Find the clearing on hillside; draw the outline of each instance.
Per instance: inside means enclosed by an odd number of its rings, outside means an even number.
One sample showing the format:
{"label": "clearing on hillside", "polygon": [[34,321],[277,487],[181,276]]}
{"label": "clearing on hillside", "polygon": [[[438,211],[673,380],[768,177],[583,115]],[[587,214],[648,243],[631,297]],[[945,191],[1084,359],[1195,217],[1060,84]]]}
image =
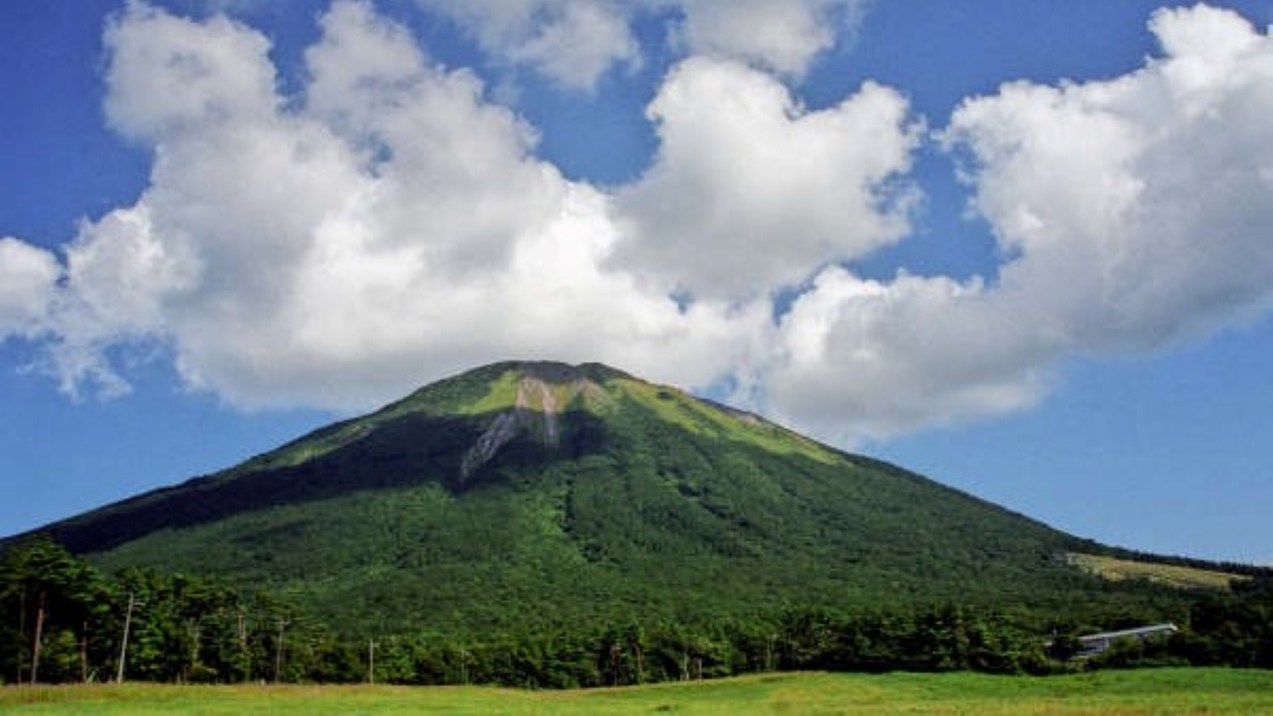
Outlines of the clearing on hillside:
{"label": "clearing on hillside", "polygon": [[1112,581],[1140,579],[1181,589],[1216,589],[1229,590],[1233,581],[1249,581],[1251,577],[1244,575],[1169,564],[1132,560],[1092,554],[1072,553],[1068,555],[1070,562],[1088,572]]}

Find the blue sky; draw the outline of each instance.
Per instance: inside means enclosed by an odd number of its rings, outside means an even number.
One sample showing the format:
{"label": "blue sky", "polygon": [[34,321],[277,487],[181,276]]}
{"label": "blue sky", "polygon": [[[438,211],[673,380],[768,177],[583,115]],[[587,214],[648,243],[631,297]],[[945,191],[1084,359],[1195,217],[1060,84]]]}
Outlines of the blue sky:
{"label": "blue sky", "polygon": [[894,1],[540,0],[330,2],[177,0],[149,3],[6,3],[0,14],[0,535],[14,533],[139,492],[231,465],[335,418],[374,408],[420,385],[478,364],[514,357],[596,360],[754,409],[841,446],[881,457],[1080,535],[1146,551],[1273,563],[1268,355],[1273,354],[1273,149],[1266,118],[1273,115],[1273,3],[1166,6],[1155,2],[928,3]]}

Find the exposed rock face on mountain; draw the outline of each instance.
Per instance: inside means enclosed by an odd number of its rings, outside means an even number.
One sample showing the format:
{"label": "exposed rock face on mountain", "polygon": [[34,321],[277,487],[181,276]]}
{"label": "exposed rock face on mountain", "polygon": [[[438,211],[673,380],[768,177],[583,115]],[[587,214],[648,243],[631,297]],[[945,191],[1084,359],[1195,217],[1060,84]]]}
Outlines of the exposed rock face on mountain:
{"label": "exposed rock face on mountain", "polygon": [[760,418],[595,364],[500,363],[433,384],[370,415],[332,425],[226,471],[133,498],[50,526],[45,532],[108,567],[139,566],[212,573],[242,584],[269,584],[351,631],[409,627],[442,633],[472,633],[626,619],[692,621],[780,610],[794,605],[848,608],[899,603],[1061,604],[1093,581],[1065,561],[1064,554],[1085,545],[1076,538],[892,466],[834,450]]}

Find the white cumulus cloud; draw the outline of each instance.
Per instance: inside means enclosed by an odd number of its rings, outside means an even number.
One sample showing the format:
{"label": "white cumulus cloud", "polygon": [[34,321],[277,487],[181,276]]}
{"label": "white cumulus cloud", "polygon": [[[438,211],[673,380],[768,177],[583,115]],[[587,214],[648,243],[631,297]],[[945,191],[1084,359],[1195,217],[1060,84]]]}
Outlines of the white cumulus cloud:
{"label": "white cumulus cloud", "polygon": [[[241,406],[306,405],[348,410],[367,408],[457,370],[508,357],[606,361],[651,378],[692,387],[730,384],[749,405],[841,442],[1025,409],[1047,395],[1066,356],[1151,351],[1267,309],[1273,299],[1273,149],[1266,126],[1273,113],[1273,41],[1235,13],[1204,7],[1159,11],[1149,22],[1163,49],[1138,70],[1113,79],[1048,86],[1018,82],[960,104],[937,141],[962,159],[972,210],[990,224],[1004,259],[992,274],[967,280],[907,274],[874,281],[855,275],[852,262],[907,236],[910,163],[927,136],[900,92],[871,82],[831,107],[806,109],[783,82],[827,44],[816,32],[795,32],[807,54],[782,62],[719,49],[675,64],[646,110],[659,144],[644,175],[625,186],[603,188],[569,180],[538,154],[536,128],[490,99],[474,71],[439,68],[404,28],[382,17],[370,3],[339,0],[324,15],[294,95],[283,95],[265,35],[221,16],[198,22],[132,2],[106,30],[106,114],[112,126],[154,155],[149,183],[136,202],[89,222],[56,254],[12,238],[0,239],[0,336],[35,341],[67,391],[127,391],[122,358],[135,348],[172,357],[185,381]],[[472,11],[506,16],[513,30],[491,37],[548,73],[555,47],[588,12],[608,13],[625,31],[636,9],[616,3],[534,1]],[[632,54],[589,50],[579,87]],[[848,13],[856,4],[808,1],[790,13]],[[708,4],[684,2],[684,23],[703,22]]]}
{"label": "white cumulus cloud", "polygon": [[894,90],[870,83],[835,107],[811,112],[797,105],[785,87],[769,75],[733,62],[695,58],[672,70],[647,112],[661,140],[657,158],[639,182],[619,192],[619,206],[630,236],[617,258],[660,277],[677,290],[700,296],[738,298],[801,282],[826,263],[858,258],[901,237],[907,230],[905,193],[888,187],[888,182],[906,171],[919,136],[907,117],[907,102]]}
{"label": "white cumulus cloud", "polygon": [[957,284],[943,277],[903,277],[884,283],[862,281],[839,269],[828,269],[783,319],[782,349],[768,372],[773,410],[816,425],[826,435],[884,437],[923,426],[1016,410],[1037,400],[1049,386],[1049,369],[1067,356],[1143,352],[1207,332],[1269,306],[1273,293],[1273,147],[1268,140],[1268,117],[1273,116],[1273,42],[1233,12],[1201,7],[1156,12],[1150,24],[1164,52],[1138,71],[1111,80],[1046,86],[1014,82],[993,95],[965,100],[943,134],[948,147],[967,156],[973,209],[991,224],[1006,260],[995,283]]}
{"label": "white cumulus cloud", "polygon": [[977,280],[961,283],[945,278],[926,278],[903,275],[887,283],[860,279],[840,268],[829,268],[817,277],[812,289],[798,299],[783,320],[775,354],[766,374],[766,395],[772,412],[839,442],[888,437],[918,428],[1023,409],[1036,403],[1051,386],[1053,377],[1047,367],[1057,347],[1046,326],[1025,322]]}
{"label": "white cumulus cloud", "polygon": [[1053,87],[1009,85],[996,96],[967,101],[954,115],[947,139],[973,154],[974,208],[991,222],[1004,249],[1020,256],[1002,269],[1003,291],[1018,302],[1042,305],[1067,323],[1076,348],[1094,352],[1152,348],[1223,322],[1273,296],[1273,146],[1269,141],[1266,118],[1273,112],[1273,42],[1234,13],[1200,6],[1188,9],[1156,12],[1150,26],[1165,52],[1142,70],[1111,81]]}
{"label": "white cumulus cloud", "polygon": [[[154,149],[152,179],[138,202],[85,225],[67,250],[65,286],[48,303],[49,362],[67,390],[117,394],[128,388],[111,356],[113,347],[153,343],[168,348],[185,380],[243,406],[308,404],[338,409],[366,408],[445,374],[490,360],[517,356],[610,361],[668,380],[705,384],[726,373],[769,319],[764,306],[680,305],[667,295],[649,291],[624,270],[606,266],[617,239],[608,196],[590,186],[568,182],[552,165],[534,157],[535,132],[511,112],[485,100],[481,81],[468,70],[446,71],[431,65],[404,29],[382,18],[366,3],[337,2],[321,19],[322,38],[307,51],[308,78],[300,102],[279,96],[265,38],[254,30],[219,17],[200,23],[134,3],[107,32],[108,117],[123,132]],[[6,252],[43,255],[22,243],[7,242]],[[172,91],[168,97],[152,97],[150,88]]]}

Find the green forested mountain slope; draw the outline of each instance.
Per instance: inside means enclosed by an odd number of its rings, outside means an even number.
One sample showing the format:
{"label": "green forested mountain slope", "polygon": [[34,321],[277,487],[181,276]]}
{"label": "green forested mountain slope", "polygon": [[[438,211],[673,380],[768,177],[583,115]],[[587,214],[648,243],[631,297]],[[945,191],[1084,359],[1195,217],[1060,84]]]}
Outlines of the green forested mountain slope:
{"label": "green forested mountain slope", "polygon": [[358,633],[415,631],[450,634],[546,631],[588,623],[643,622],[707,623],[801,607],[855,608],[953,603],[1036,611],[1067,610],[1114,589],[1068,564],[1065,555],[1094,545],[897,468],[828,448],[747,413],[731,410],[596,364],[502,363],[441,381],[371,415],[330,426],[232,469],[90,512],[46,528],[57,540],[108,568],[140,565],[220,576],[243,585],[265,585],[294,598],[341,632]]}

